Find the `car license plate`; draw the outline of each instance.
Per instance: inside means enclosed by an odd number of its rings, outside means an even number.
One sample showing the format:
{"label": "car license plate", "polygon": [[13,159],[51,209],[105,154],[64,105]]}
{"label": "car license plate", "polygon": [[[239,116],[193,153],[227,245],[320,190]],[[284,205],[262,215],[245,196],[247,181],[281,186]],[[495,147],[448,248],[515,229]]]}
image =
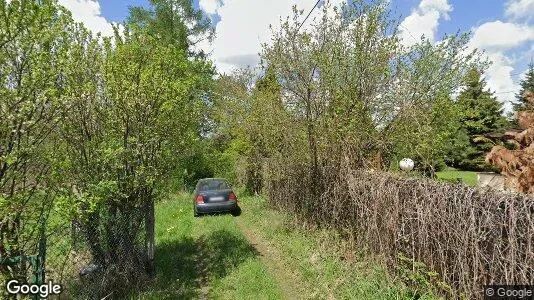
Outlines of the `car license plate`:
{"label": "car license plate", "polygon": [[219,201],[223,201],[224,199],[224,197],[220,196],[216,197],[210,197],[210,201],[216,202]]}

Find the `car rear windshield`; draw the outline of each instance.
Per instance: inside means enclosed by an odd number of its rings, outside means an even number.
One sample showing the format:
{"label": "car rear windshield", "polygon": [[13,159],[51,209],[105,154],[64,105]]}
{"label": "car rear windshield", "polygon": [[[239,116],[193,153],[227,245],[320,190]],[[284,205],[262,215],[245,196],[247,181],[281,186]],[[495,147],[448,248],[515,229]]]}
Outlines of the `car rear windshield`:
{"label": "car rear windshield", "polygon": [[221,190],[230,189],[228,182],[225,180],[220,180],[215,179],[211,180],[206,180],[199,182],[198,186],[198,190],[200,191],[217,190]]}

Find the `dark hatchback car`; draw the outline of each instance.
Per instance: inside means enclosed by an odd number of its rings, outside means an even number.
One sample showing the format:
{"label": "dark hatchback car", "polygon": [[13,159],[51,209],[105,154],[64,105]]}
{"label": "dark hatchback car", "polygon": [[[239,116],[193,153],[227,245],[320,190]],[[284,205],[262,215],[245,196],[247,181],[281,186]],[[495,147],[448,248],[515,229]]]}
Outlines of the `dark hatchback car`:
{"label": "dark hatchback car", "polygon": [[200,179],[197,184],[194,193],[194,216],[196,217],[202,214],[224,212],[230,212],[235,215],[239,214],[240,209],[237,203],[237,198],[228,181],[222,178],[208,178],[204,179]]}

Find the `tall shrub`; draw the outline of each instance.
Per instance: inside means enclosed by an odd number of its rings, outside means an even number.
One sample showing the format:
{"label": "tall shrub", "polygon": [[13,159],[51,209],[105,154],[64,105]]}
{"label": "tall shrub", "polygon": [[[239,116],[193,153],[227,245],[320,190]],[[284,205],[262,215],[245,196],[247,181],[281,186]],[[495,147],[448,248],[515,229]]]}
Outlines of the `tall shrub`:
{"label": "tall shrub", "polygon": [[[69,13],[51,0],[33,1],[23,1],[15,0],[8,2],[1,0],[0,5],[0,96],[0,261],[7,259],[37,254],[37,243],[50,213],[54,206],[59,186],[64,177],[57,170],[63,160],[56,146],[61,137],[58,133],[58,125],[65,110],[69,105],[65,98],[66,90],[69,84],[69,56],[76,42],[75,36],[80,32],[80,28],[75,25]],[[0,265],[0,282],[2,276],[20,278],[30,280],[25,261],[12,266]]]}
{"label": "tall shrub", "polygon": [[270,161],[270,171],[277,174],[287,169],[286,176],[293,176],[292,170],[298,166],[305,166],[310,198],[315,198],[328,188],[328,178],[346,162],[353,168],[387,169],[403,157],[415,157],[419,169],[432,174],[437,164],[444,159],[448,149],[448,142],[459,127],[459,113],[449,95],[462,86],[464,76],[471,67],[484,67],[475,52],[468,53],[465,46],[468,35],[451,36],[436,44],[424,39],[410,47],[405,46],[396,33],[398,23],[390,17],[387,2],[374,2],[356,1],[337,9],[329,5],[325,5],[320,19],[311,21],[311,25],[300,27],[300,14],[296,11],[293,19],[282,22],[280,30],[273,32],[272,43],[265,45],[262,54],[265,67],[274,73],[280,87],[279,98],[293,127],[274,127],[274,131],[282,132],[293,141],[291,147],[273,148]]}

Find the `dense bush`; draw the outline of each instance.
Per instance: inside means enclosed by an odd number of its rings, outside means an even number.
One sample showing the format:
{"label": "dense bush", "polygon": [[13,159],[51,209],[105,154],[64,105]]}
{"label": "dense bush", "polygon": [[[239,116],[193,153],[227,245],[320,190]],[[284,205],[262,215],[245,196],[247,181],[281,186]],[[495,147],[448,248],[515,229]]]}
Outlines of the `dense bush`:
{"label": "dense bush", "polygon": [[237,176],[252,192],[260,192],[265,180],[278,174],[266,172],[265,163],[275,165],[274,170],[289,166],[307,165],[312,174],[313,184],[320,193],[320,178],[323,167],[335,167],[342,159],[349,158],[354,167],[381,169],[395,168],[401,158],[410,157],[417,161],[416,169],[431,176],[437,169],[442,168],[446,154],[450,151],[452,139],[460,127],[460,111],[451,95],[464,85],[464,77],[471,68],[485,68],[476,52],[471,53],[466,50],[467,35],[449,36],[437,44],[424,39],[412,46],[405,46],[396,34],[396,20],[390,18],[387,3],[379,1],[368,2],[354,1],[339,10],[326,3],[321,17],[300,29],[299,18],[300,14],[297,10],[292,19],[283,20],[278,30],[273,31],[272,42],[264,46],[261,54],[263,65],[260,76],[248,70],[219,78],[214,96],[214,109],[215,137],[223,136],[230,137],[229,147],[237,150],[236,164],[242,169]]}
{"label": "dense bush", "polygon": [[[212,80],[213,69],[204,54],[192,51],[193,40],[209,37],[211,30],[209,20],[188,1],[152,0],[150,8],[132,8],[128,22],[115,29],[115,37],[103,38],[73,21],[69,12],[53,0],[33,1],[0,1],[1,20],[0,25],[0,112],[2,119],[0,127],[0,260],[36,255],[39,236],[50,235],[47,274],[60,276],[48,279],[60,280],[66,265],[80,267],[90,263],[95,266],[95,284],[85,285],[90,291],[82,297],[99,298],[112,294],[119,298],[154,269],[154,203],[179,170],[183,171],[199,142],[202,114],[205,109],[204,98]],[[14,277],[31,281],[26,258],[19,263],[0,267],[1,279]],[[72,238],[72,243],[63,243],[57,236]]]}
{"label": "dense bush", "polygon": [[[60,170],[64,162],[59,143],[61,136],[58,132],[59,123],[68,106],[66,95],[69,84],[65,75],[70,69],[69,57],[74,50],[77,38],[85,32],[75,24],[67,11],[55,5],[53,1],[21,1],[13,0],[9,4],[0,0],[0,12],[2,21],[0,23],[0,263],[9,258],[20,258],[37,253],[37,245],[48,216],[54,209],[55,199],[60,196],[64,177]],[[9,266],[0,264],[0,281],[4,282],[5,277],[27,278],[31,270],[27,264],[21,262]]]}

